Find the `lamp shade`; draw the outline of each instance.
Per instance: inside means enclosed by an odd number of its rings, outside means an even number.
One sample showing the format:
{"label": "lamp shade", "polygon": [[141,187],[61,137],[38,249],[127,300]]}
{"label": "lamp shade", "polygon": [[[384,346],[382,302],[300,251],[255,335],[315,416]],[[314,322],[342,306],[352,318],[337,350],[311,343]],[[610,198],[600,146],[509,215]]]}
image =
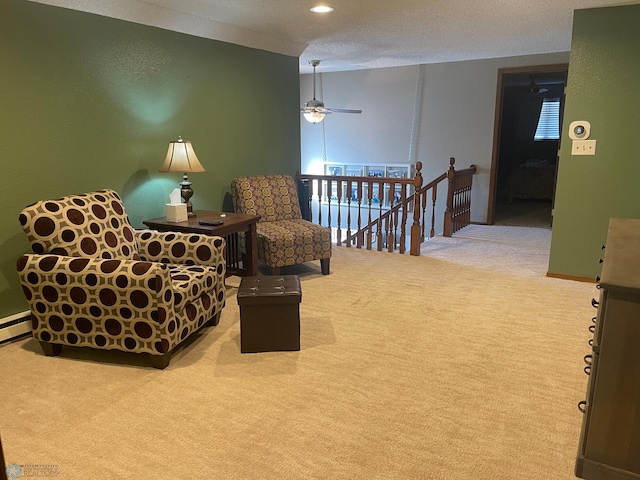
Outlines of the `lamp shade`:
{"label": "lamp shade", "polygon": [[197,157],[190,141],[185,141],[179,136],[177,141],[173,141],[169,143],[167,154],[159,172],[180,172],[184,173],[189,172],[203,172],[205,170],[199,161]]}

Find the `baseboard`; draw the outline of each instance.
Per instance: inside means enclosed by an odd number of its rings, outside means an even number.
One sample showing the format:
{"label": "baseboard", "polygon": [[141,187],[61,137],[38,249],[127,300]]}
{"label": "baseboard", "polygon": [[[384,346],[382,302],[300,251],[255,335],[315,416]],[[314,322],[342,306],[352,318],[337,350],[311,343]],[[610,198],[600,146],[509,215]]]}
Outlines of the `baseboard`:
{"label": "baseboard", "polygon": [[30,319],[30,311],[25,311],[0,319],[0,344],[10,341],[27,334],[31,333],[32,329]]}
{"label": "baseboard", "polygon": [[596,283],[594,277],[589,277],[570,275],[553,273],[551,272],[547,272],[546,275],[548,277],[576,281],[588,283]]}

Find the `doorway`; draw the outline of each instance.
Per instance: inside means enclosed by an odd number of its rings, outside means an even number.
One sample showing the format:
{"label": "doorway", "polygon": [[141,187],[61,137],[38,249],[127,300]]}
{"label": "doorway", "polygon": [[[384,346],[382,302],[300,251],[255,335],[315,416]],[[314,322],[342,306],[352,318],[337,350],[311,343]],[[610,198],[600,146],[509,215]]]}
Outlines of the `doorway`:
{"label": "doorway", "polygon": [[[487,224],[551,227],[559,145],[559,134],[562,130],[562,116],[568,64],[538,66],[499,69],[497,90],[492,161],[490,177],[490,191]],[[554,125],[549,125],[549,130],[542,129],[545,119],[553,119],[555,114],[559,120],[556,131]],[[540,128],[538,124],[542,117]]]}

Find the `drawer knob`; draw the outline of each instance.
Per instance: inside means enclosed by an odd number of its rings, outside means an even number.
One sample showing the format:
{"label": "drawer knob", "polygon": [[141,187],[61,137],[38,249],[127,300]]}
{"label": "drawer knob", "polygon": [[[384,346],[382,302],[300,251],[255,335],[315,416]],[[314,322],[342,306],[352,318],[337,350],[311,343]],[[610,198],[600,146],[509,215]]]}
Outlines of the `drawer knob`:
{"label": "drawer knob", "polygon": [[591,302],[592,306],[595,308],[597,308],[599,304],[599,300],[598,302],[594,297]]}

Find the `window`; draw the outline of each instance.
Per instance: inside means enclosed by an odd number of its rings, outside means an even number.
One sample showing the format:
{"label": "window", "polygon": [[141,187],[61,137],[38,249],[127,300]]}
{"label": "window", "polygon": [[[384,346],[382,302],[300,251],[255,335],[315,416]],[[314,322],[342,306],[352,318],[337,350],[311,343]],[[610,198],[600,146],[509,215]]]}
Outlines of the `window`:
{"label": "window", "polygon": [[543,101],[542,107],[537,127],[534,138],[535,141],[546,140],[559,140],[559,118],[560,102],[558,98],[545,98]]}
{"label": "window", "polygon": [[[324,162],[324,175],[341,176],[376,177],[368,178],[360,187],[363,204],[368,206],[368,197],[369,181],[371,181],[372,195],[371,203],[376,206],[381,204],[383,208],[389,208],[402,200],[402,190],[405,189],[405,196],[409,196],[412,192],[413,185],[405,183],[394,183],[394,192],[390,193],[390,183],[385,183],[381,192],[378,179],[385,178],[410,179],[415,176],[414,166],[407,164],[380,164],[360,165],[344,163]],[[352,202],[358,202],[358,183],[351,182],[351,192],[347,191],[348,180],[341,180],[342,191],[340,197],[343,204],[350,198],[353,206],[358,205]],[[330,181],[331,192],[330,199],[333,203],[338,200],[338,190],[337,181]],[[324,180],[321,189],[322,193],[326,191],[328,180]],[[412,211],[412,204],[408,203],[408,211]],[[329,201],[323,193],[323,202]],[[318,195],[317,191],[313,193]]]}

